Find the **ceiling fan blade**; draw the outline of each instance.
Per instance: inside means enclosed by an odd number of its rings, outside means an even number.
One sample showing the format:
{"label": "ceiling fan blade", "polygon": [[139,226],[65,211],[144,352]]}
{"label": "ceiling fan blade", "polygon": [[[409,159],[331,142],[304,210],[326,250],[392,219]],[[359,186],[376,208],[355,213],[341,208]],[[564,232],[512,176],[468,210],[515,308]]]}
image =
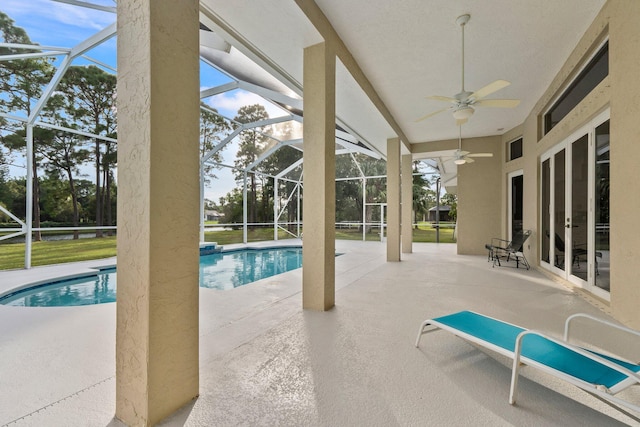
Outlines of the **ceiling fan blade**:
{"label": "ceiling fan blade", "polygon": [[474,160],[471,158],[470,159],[468,156],[464,158],[465,162],[468,163],[472,163],[476,161]]}
{"label": "ceiling fan blade", "polygon": [[455,98],[443,96],[433,95],[435,96],[428,96],[425,98],[430,99],[440,101],[455,103],[459,101]]}
{"label": "ceiling fan blade", "polygon": [[505,80],[496,80],[475,92],[468,97],[476,100],[480,100],[480,99],[489,95],[497,91],[510,85],[511,83]]}
{"label": "ceiling fan blade", "polygon": [[464,119],[456,119],[456,126],[460,126],[468,122],[468,119],[466,118]]}
{"label": "ceiling fan blade", "polygon": [[519,105],[520,100],[514,99],[485,99],[474,102],[474,106],[492,107],[503,108],[513,108]]}
{"label": "ceiling fan blade", "polygon": [[449,107],[445,107],[447,108],[444,108],[428,114],[417,119],[415,122],[419,122],[426,119],[431,117],[448,110],[451,108]]}
{"label": "ceiling fan blade", "polygon": [[462,157],[466,156],[470,154],[470,152],[466,151],[457,151],[456,154],[458,157]]}
{"label": "ceiling fan blade", "polygon": [[467,155],[467,157],[485,158],[492,157],[493,157],[493,153],[472,153]]}

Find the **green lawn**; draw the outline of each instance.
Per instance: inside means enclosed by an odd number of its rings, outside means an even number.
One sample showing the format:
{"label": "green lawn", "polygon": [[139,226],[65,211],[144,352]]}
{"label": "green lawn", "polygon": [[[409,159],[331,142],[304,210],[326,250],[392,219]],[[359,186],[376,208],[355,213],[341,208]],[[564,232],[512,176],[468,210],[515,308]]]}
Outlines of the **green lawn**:
{"label": "green lawn", "polygon": [[[66,240],[33,242],[32,251],[32,266],[37,266],[97,259],[111,257],[116,255],[116,236],[111,237],[93,238],[75,240]],[[0,270],[24,268],[25,243],[16,243],[14,244],[0,244]]]}
{"label": "green lawn", "polygon": [[[97,259],[116,256],[116,237],[104,237],[73,240],[66,240],[33,242],[32,259],[32,265],[36,266]],[[0,245],[0,270],[22,268],[24,264],[25,243],[5,243]],[[225,230],[205,233],[205,241],[216,242],[221,245],[236,243],[242,243],[243,230]],[[426,222],[413,231],[413,242],[435,242],[436,231]],[[273,229],[266,228],[248,230],[248,242],[273,240]],[[362,240],[362,233],[355,228],[352,229],[336,229],[336,239],[349,240]],[[440,243],[453,243],[453,228],[440,228]],[[376,230],[366,235],[366,241],[380,241],[380,236]],[[287,239],[293,237],[283,231],[279,230],[279,239]]]}

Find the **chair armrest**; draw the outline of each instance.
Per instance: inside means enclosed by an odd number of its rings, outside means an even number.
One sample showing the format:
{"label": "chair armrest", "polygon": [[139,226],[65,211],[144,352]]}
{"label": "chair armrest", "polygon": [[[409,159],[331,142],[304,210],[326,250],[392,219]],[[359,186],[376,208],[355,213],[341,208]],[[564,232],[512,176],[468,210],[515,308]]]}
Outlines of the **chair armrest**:
{"label": "chair armrest", "polygon": [[492,238],[491,241],[491,246],[498,249],[506,249],[506,248],[510,242],[510,241],[498,238]]}
{"label": "chair armrest", "polygon": [[565,342],[569,342],[570,336],[570,329],[571,323],[574,319],[579,318],[583,318],[594,322],[599,323],[612,328],[617,329],[636,336],[640,338],[640,331],[635,330],[621,325],[616,324],[594,316],[584,313],[576,313],[576,314],[569,316],[565,322],[565,326],[563,338]]}

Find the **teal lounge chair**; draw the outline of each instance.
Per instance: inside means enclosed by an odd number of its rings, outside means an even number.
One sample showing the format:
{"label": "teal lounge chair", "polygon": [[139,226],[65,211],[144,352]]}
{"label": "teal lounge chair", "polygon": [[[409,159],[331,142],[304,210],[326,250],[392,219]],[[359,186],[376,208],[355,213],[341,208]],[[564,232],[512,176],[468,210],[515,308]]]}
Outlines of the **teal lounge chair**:
{"label": "teal lounge chair", "polygon": [[519,371],[522,364],[531,366],[549,374],[562,379],[606,401],[640,413],[640,405],[614,396],[619,392],[633,385],[640,384],[640,366],[637,362],[629,362],[570,344],[569,337],[571,322],[577,318],[588,319],[631,334],[635,339],[640,338],[640,332],[611,323],[586,314],[576,314],[569,317],[565,324],[564,339],[557,339],[536,331],[530,330],[470,311],[461,312],[426,320],[421,324],[415,344],[417,348],[422,336],[434,328],[424,329],[430,326],[448,331],[459,337],[513,359],[512,375],[509,399],[510,405],[515,403]]}

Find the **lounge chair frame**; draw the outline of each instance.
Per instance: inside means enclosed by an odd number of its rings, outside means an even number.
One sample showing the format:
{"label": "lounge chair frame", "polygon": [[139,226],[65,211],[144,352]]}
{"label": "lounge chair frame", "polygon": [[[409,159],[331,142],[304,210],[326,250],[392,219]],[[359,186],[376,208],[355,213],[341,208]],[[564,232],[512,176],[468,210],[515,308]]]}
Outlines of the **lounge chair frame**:
{"label": "lounge chair frame", "polygon": [[511,241],[504,239],[496,238],[492,238],[490,244],[486,244],[485,247],[488,251],[488,261],[492,261],[492,268],[496,265],[501,266],[500,257],[505,258],[507,262],[513,257],[516,262],[516,268],[519,268],[520,262],[529,270],[530,266],[524,254],[523,249],[524,244],[528,238],[532,234],[531,230],[522,230],[515,234]]}
{"label": "lounge chair frame", "polygon": [[[516,325],[469,311],[465,311],[438,318],[428,319],[421,323],[415,344],[418,348],[422,335],[434,329],[424,330],[429,325],[449,332],[470,342],[496,352],[513,360],[512,373],[509,397],[509,403],[513,405],[516,401],[518,380],[522,364],[528,365],[541,371],[566,381],[608,402],[640,413],[640,405],[628,401],[613,395],[631,386],[640,384],[640,366],[637,361],[630,362],[582,348],[569,343],[569,334],[572,321],[578,318],[584,318],[628,333],[640,338],[640,332],[582,313],[575,314],[567,318],[565,324],[564,339],[557,339],[538,331],[524,329]],[[526,336],[536,336],[548,343],[556,344],[560,350],[560,356],[567,359],[583,357],[589,359],[602,367],[606,367],[621,374],[625,378],[608,388],[601,384],[595,384],[557,369],[540,360],[523,355],[523,341]],[[462,330],[447,319],[461,315],[477,316],[484,322],[509,329],[509,334],[514,334],[514,328],[522,330],[515,338],[515,342],[511,343],[512,337],[499,336],[493,342],[474,333]]]}

